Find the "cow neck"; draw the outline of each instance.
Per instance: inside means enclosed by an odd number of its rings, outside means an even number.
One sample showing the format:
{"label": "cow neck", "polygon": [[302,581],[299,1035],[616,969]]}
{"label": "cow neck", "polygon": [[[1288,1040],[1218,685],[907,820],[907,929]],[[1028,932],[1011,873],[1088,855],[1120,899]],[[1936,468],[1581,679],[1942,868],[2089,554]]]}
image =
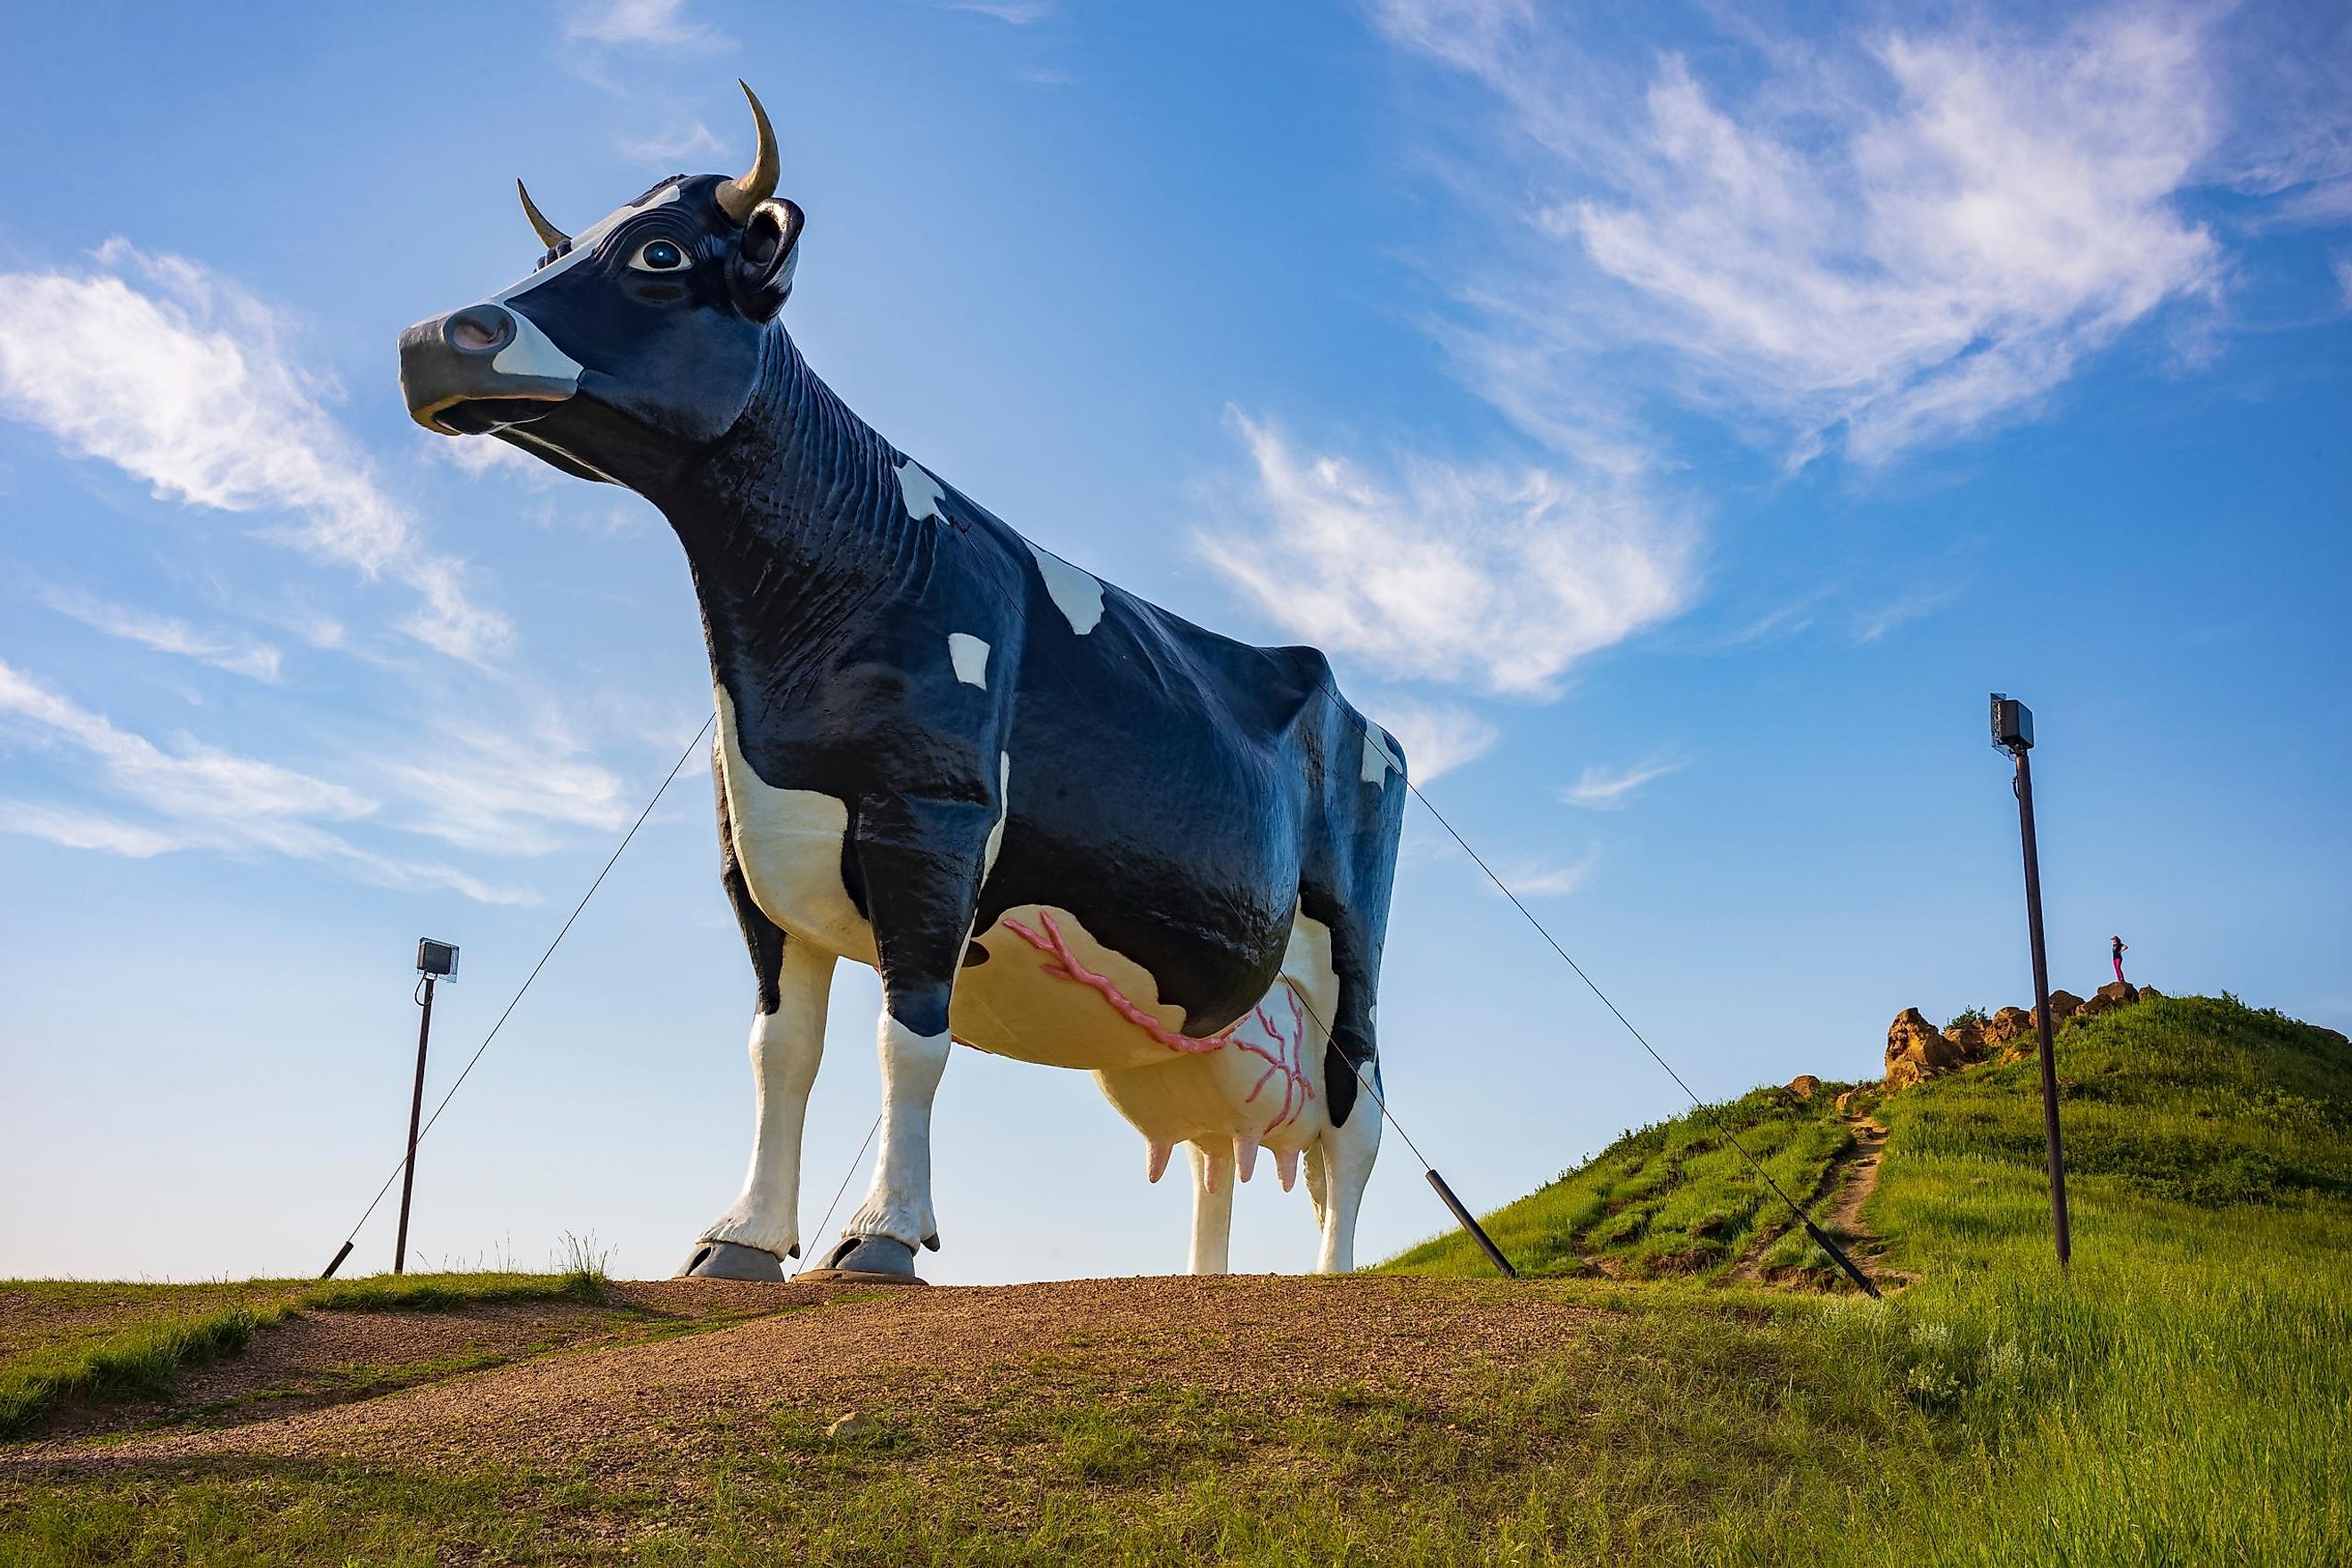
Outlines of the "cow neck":
{"label": "cow neck", "polygon": [[716,678],[727,682],[739,706],[753,692],[782,697],[815,680],[875,605],[919,593],[932,563],[932,531],[908,520],[893,448],[812,372],[781,328],[772,331],[756,390],[734,427],[655,497],[684,544],[702,610]]}

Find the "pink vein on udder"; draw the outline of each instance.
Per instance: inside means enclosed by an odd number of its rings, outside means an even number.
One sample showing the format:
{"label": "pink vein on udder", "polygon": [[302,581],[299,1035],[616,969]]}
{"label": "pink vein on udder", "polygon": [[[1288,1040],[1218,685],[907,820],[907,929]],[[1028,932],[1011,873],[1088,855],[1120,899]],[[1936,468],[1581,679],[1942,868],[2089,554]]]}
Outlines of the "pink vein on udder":
{"label": "pink vein on udder", "polygon": [[1270,1131],[1302,1115],[1314,1092],[1306,1075],[1303,1050],[1306,1035],[1303,1004],[1287,983],[1278,988],[1289,1002],[1292,1032],[1286,1037],[1267,1015],[1262,1002],[1252,1015],[1278,1048],[1274,1051],[1234,1033],[1242,1020],[1210,1037],[1191,1037],[1171,1029],[1123,994],[1113,981],[1087,968],[1076,957],[1052,915],[1041,909],[1037,917],[1042,932],[1005,917],[1003,926],[1057,962],[1040,966],[1040,973],[1077,981],[1099,993],[1121,1016],[1170,1049],[1195,1054],[1217,1051],[1229,1043],[1269,1064],[1244,1102],[1253,1104],[1270,1079],[1282,1078],[1284,1107],[1266,1130]]}
{"label": "pink vein on udder", "polygon": [[1304,1073],[1303,1048],[1305,1035],[1303,1005],[1295,990],[1286,983],[1280,988],[1290,1003],[1292,1032],[1286,1038],[1266,1016],[1263,1002],[1254,1011],[1255,1017],[1281,1050],[1274,1053],[1237,1035],[1228,1037],[1236,1047],[1269,1063],[1244,1103],[1253,1103],[1268,1080],[1279,1073],[1283,1079],[1283,1110],[1266,1128],[1268,1132],[1302,1114],[1314,1092]]}
{"label": "pink vein on udder", "polygon": [[1021,938],[1059,962],[1041,966],[1040,973],[1055,977],[1076,980],[1099,992],[1119,1015],[1170,1049],[1189,1053],[1211,1052],[1222,1048],[1231,1029],[1208,1037],[1193,1037],[1171,1029],[1125,995],[1109,978],[1088,970],[1075,955],[1050,912],[1041,910],[1037,917],[1043,934],[1006,917],[1002,923]]}

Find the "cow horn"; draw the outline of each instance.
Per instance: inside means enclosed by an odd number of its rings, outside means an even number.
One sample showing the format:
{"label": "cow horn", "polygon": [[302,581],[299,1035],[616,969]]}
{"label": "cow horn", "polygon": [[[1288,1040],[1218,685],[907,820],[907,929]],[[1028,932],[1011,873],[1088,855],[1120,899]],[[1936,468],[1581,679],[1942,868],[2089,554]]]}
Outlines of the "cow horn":
{"label": "cow horn", "polygon": [[739,225],[747,222],[753,210],[773,195],[781,169],[775,135],[764,109],[747,83],[739,80],[756,121],[757,147],[753,165],[746,174],[720,184],[716,194],[717,201],[729,218]]}
{"label": "cow horn", "polygon": [[521,180],[518,179],[517,184],[519,195],[527,216],[537,236],[550,250],[559,249],[569,243],[569,236],[551,223],[538,209]]}

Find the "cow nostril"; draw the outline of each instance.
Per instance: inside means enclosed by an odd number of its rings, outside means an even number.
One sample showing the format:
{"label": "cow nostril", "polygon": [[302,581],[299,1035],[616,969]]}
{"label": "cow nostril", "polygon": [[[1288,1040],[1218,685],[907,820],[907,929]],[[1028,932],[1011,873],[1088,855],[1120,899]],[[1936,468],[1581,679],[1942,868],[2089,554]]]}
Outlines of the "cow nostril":
{"label": "cow nostril", "polygon": [[515,321],[506,310],[493,305],[476,305],[452,313],[446,321],[444,336],[452,348],[469,354],[494,353],[512,342],[516,334]]}

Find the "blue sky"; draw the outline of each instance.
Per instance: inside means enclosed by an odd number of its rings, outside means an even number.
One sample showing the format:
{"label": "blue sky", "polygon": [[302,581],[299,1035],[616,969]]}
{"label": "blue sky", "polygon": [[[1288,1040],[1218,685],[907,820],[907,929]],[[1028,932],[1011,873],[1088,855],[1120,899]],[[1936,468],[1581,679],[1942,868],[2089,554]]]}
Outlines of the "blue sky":
{"label": "blue sky", "polygon": [[[2352,32],[2336,6],[1643,9],[1641,18],[1491,0],[1275,6],[581,2],[493,6],[16,9],[0,63],[0,1274],[201,1276],[315,1270],[397,1157],[414,1037],[409,952],[428,931],[466,950],[438,1010],[434,1092],[446,1085],[710,706],[684,561],[650,507],[412,426],[394,385],[398,329],[503,286],[536,259],[511,180],[574,229],[671,173],[740,169],[751,141],[734,78],[762,92],[808,225],[789,323],[818,371],[897,444],[1046,545],[1196,620],[1247,637],[1323,645],[1444,809],[1702,1093],[1875,1071],[1888,1018],[2028,999],[2012,805],[1982,708],[1994,688],[2033,704],[2054,980],[2086,992],[2120,931],[2139,977],[2352,1026]],[[593,1233],[629,1273],[665,1273],[734,1193],[749,1147],[749,973],[717,880],[707,769],[691,763],[425,1147],[415,1235],[426,1260],[543,1262],[562,1231]],[[1380,1016],[1393,1108],[1471,1202],[1497,1204],[1679,1102],[1677,1092],[1415,808],[1399,884]],[[995,1280],[1181,1267],[1187,1201],[1083,1076],[958,1054],[939,1105],[940,1279]],[[803,1226],[813,1228],[874,1113],[873,977],[844,966],[811,1124]],[[1306,1200],[1258,1181],[1238,1207],[1235,1266],[1299,1270],[1313,1256]],[[1390,1139],[1359,1247],[1377,1258],[1443,1222],[1402,1142]],[[360,1236],[362,1267],[389,1260],[384,1211]]]}

